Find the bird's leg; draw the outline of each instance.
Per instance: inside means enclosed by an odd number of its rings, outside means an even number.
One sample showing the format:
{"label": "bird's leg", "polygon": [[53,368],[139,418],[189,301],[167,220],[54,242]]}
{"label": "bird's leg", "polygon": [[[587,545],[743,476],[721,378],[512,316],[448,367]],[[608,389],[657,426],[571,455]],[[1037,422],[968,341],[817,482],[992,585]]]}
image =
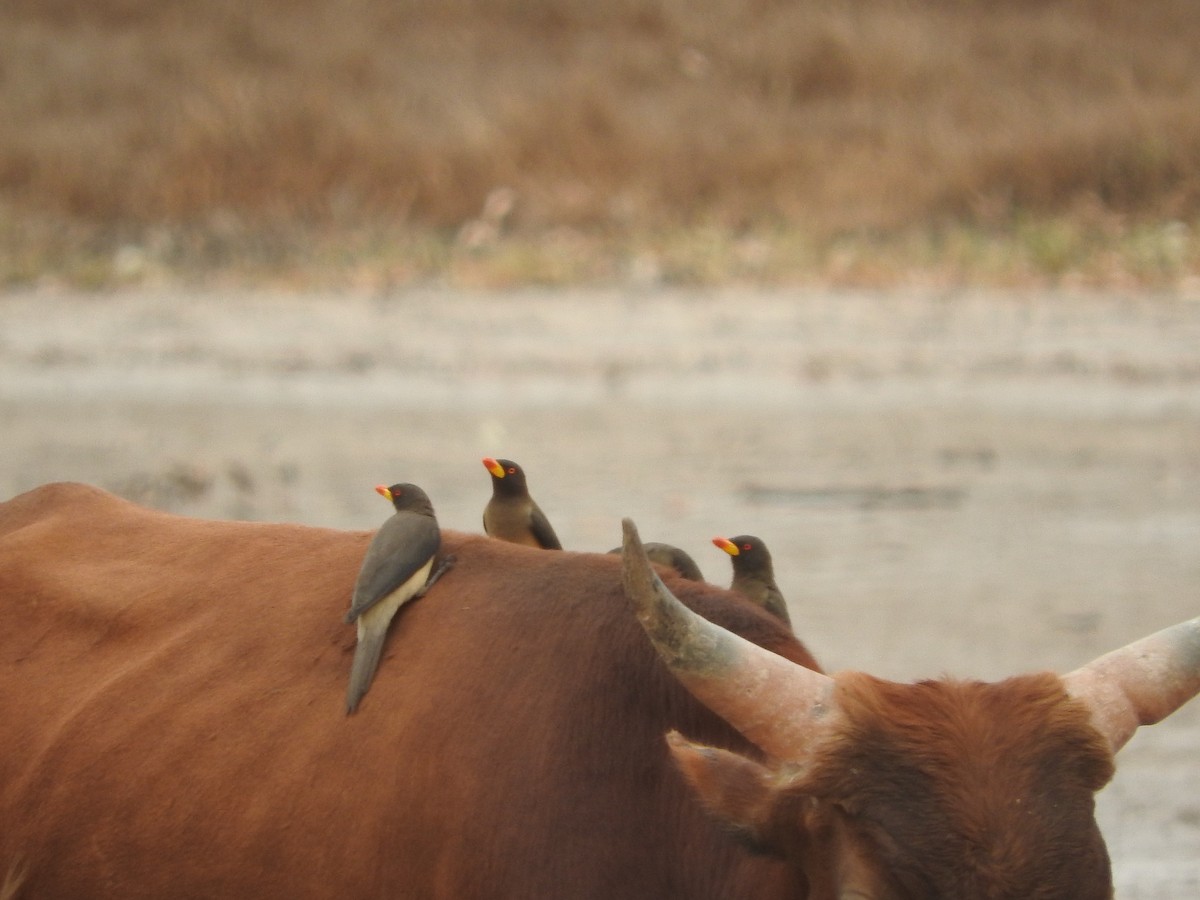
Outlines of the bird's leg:
{"label": "bird's leg", "polygon": [[437,580],[457,562],[456,558],[452,553],[442,558],[436,569],[432,571],[425,584],[413,597],[414,600],[424,596]]}

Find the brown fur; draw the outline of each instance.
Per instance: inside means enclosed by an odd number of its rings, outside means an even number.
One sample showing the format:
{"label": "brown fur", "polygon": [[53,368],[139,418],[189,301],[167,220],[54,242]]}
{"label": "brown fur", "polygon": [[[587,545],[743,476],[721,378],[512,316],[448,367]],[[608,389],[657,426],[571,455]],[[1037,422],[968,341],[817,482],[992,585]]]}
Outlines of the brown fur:
{"label": "brown fur", "polygon": [[[446,531],[443,546],[458,562],[424,597],[397,615],[376,681],[358,716],[346,718],[342,702],[355,638],[341,620],[370,534],[285,525],[199,521],[145,510],[85,485],[49,485],[0,505],[0,675],[0,867],[25,859],[23,896],[44,899],[188,897],[702,898],[803,896],[799,874],[777,861],[747,854],[709,821],[669,763],[662,735],[671,728],[756,758],[754,748],[685,693],[656,659],[621,593],[618,558],[602,555],[544,552]],[[680,597],[703,614],[795,660],[815,666],[805,649],[769,615],[721,590],[663,575]]]}
{"label": "brown fur", "polygon": [[849,720],[839,739],[831,744],[806,784],[806,791],[836,805],[867,844],[876,847],[873,856],[906,897],[1104,900],[1112,894],[1107,854],[1094,817],[1093,795],[1113,776],[1113,760],[1105,740],[1090,726],[1088,710],[1067,696],[1060,680],[1053,674],[1022,676],[997,683],[929,681],[911,685],[896,684],[857,674],[839,678],[838,699]]}
{"label": "brown fur", "polygon": [[22,858],[18,857],[8,864],[8,868],[3,881],[0,885],[0,900],[15,900],[20,894],[25,878],[26,865]]}
{"label": "brown fur", "polygon": [[1112,891],[1109,860],[1093,814],[1093,795],[1111,779],[1114,764],[1106,741],[1090,724],[1087,709],[1068,697],[1058,676],[1050,674],[1027,675],[992,684],[946,680],[897,685],[859,673],[837,675],[837,701],[843,718],[806,771],[748,763],[732,754],[704,755],[701,748],[674,748],[685,775],[713,810],[756,844],[795,861],[812,880],[811,900],[833,900],[848,882],[866,886],[867,896],[881,900],[1108,900]]}

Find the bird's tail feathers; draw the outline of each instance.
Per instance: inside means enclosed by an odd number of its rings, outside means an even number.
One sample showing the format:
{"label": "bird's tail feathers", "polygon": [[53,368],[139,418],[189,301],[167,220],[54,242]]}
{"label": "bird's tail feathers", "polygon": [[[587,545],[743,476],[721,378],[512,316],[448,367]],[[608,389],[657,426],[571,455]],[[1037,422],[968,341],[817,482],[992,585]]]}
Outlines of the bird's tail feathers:
{"label": "bird's tail feathers", "polygon": [[347,713],[354,713],[371,684],[379,664],[386,635],[386,629],[367,629],[360,627],[358,641],[353,659],[346,699]]}

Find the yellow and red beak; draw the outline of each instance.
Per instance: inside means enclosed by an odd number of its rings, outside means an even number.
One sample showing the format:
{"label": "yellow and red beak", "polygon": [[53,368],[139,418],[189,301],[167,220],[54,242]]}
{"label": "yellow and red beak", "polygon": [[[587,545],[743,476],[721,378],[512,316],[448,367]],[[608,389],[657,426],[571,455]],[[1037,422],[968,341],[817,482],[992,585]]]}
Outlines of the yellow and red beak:
{"label": "yellow and red beak", "polygon": [[382,484],[375,486],[374,490],[383,497],[389,500],[394,499],[390,489],[385,485]]}
{"label": "yellow and red beak", "polygon": [[497,478],[504,478],[506,473],[504,468],[496,459],[489,457],[484,457],[481,461],[490,474]]}
{"label": "yellow and red beak", "polygon": [[736,556],[740,553],[738,546],[728,539],[724,537],[715,537],[711,540],[715,546],[723,550],[732,556]]}

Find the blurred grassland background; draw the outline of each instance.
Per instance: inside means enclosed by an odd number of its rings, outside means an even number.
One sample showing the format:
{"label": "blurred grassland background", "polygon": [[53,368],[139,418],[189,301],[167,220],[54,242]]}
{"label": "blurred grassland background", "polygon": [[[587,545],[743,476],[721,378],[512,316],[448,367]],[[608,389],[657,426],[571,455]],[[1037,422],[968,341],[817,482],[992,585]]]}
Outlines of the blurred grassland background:
{"label": "blurred grassland background", "polygon": [[89,288],[180,280],[380,288],[434,280],[467,286],[625,282],[701,284],[738,280],[754,283],[1070,285],[1175,289],[1200,279],[1200,2],[1184,0],[407,0],[5,0],[0,18],[0,285],[58,282]]}

